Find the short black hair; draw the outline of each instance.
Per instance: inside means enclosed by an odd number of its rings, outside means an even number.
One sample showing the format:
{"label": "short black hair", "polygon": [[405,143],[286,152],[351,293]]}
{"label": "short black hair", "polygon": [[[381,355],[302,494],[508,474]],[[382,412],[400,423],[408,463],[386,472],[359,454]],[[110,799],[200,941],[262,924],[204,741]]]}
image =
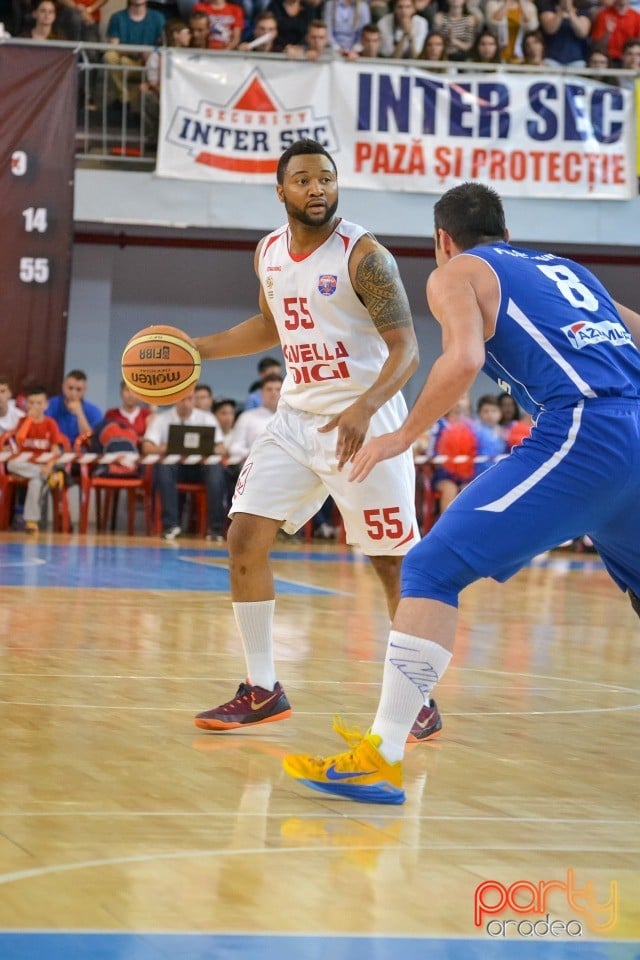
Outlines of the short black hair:
{"label": "short black hair", "polygon": [[496,395],[490,395],[489,394],[480,396],[478,400],[477,399],[476,410],[479,412],[482,407],[486,405],[494,406],[500,408],[500,404]]}
{"label": "short black hair", "polygon": [[282,384],[283,378],[279,375],[275,373],[271,373],[266,375],[262,381],[261,388],[272,382],[277,382]]}
{"label": "short black hair", "polygon": [[437,244],[437,231],[443,229],[460,249],[465,250],[477,245],[506,240],[507,236],[504,211],[500,197],[492,188],[476,182],[467,182],[447,191],[434,205],[434,220]]}
{"label": "short black hair", "polygon": [[305,138],[294,142],[288,149],[283,152],[278,162],[277,169],[277,183],[281,185],[283,184],[287,166],[291,158],[295,156],[306,155],[323,155],[329,159],[337,176],[337,168],[335,162],[324,146],[317,141],[309,138]]}
{"label": "short black hair", "polygon": [[198,391],[206,391],[211,398],[214,395],[211,386],[205,383],[198,382],[193,390]]}
{"label": "short black hair", "polygon": [[212,408],[212,412],[215,414],[221,407],[229,405],[233,408],[234,412],[237,410],[237,403],[234,399],[230,398],[224,398],[215,402]]}
{"label": "short black hair", "polygon": [[85,372],[79,369],[74,369],[65,374],[65,379],[70,378],[83,381],[87,381],[87,376]]}
{"label": "short black hair", "polygon": [[23,394],[27,397],[34,395],[43,395],[48,396],[48,391],[44,386],[40,384],[37,384],[26,387]]}
{"label": "short black hair", "polygon": [[270,357],[264,357],[258,362],[257,369],[259,373],[263,372],[267,369],[271,367],[276,366],[282,368],[282,362],[276,358]]}

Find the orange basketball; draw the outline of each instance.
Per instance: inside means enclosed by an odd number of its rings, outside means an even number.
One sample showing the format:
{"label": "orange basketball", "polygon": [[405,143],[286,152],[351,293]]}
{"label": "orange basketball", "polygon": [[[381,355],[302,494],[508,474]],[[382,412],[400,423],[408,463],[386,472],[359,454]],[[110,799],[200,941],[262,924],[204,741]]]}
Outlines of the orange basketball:
{"label": "orange basketball", "polygon": [[155,405],[168,405],[174,403],[191,392],[200,376],[201,362],[199,354],[188,335],[179,329],[171,326],[156,325],[148,327],[135,334],[126,345],[122,357],[122,374],[124,382],[140,399]]}

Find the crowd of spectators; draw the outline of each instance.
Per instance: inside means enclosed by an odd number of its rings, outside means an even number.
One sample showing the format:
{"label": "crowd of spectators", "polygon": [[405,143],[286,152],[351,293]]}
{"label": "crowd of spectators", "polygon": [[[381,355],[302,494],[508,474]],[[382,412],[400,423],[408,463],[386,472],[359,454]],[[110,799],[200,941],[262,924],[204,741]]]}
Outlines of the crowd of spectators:
{"label": "crowd of spectators", "polygon": [[[107,0],[40,0],[30,6],[26,0],[0,0],[0,16],[10,34],[39,40],[64,39],[94,41],[102,36],[113,45],[177,45],[198,48],[282,53],[296,59],[380,57],[429,61],[500,63],[558,67],[570,66],[640,70],[640,0],[461,0],[127,0],[127,7],[111,15],[106,24],[100,24],[101,8]],[[120,63],[130,61],[130,55],[115,50],[106,54],[107,60]]]}

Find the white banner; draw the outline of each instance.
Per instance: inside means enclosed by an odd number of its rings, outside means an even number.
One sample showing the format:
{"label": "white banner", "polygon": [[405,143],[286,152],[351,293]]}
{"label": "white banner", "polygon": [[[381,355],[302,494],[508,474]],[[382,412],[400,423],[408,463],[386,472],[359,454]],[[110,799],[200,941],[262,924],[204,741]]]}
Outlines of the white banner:
{"label": "white banner", "polygon": [[626,199],[637,195],[634,103],[631,91],[577,77],[521,74],[438,74],[386,61],[380,64],[337,62],[316,65],[297,62],[208,57],[169,50],[163,61],[161,124],[156,172],[159,176],[222,182],[273,184],[279,155],[295,140],[307,136],[322,142],[335,158],[342,186],[373,190],[439,193],[468,179],[492,184],[503,196]]}

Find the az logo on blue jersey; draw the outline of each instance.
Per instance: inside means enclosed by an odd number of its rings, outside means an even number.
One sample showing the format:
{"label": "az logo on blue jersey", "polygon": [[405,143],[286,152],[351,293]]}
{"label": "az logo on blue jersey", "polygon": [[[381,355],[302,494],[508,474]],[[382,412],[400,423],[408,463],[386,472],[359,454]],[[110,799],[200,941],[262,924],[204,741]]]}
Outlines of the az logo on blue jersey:
{"label": "az logo on blue jersey", "polygon": [[619,323],[611,321],[592,322],[580,321],[561,328],[573,346],[579,350],[590,345],[607,342],[615,346],[628,344],[633,341],[628,330]]}
{"label": "az logo on blue jersey", "polygon": [[319,277],[317,288],[320,293],[324,296],[331,296],[336,291],[337,285],[337,276],[325,274]]}

